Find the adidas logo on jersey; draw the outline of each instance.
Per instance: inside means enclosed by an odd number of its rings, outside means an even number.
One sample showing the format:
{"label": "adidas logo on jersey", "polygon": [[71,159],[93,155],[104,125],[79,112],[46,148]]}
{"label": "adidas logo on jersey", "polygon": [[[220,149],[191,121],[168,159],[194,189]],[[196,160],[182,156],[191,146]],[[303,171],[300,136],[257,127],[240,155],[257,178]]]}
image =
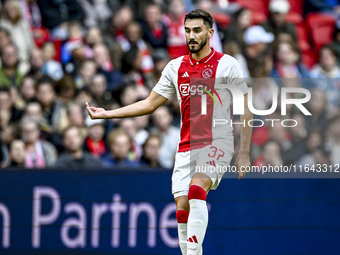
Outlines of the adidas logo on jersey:
{"label": "adidas logo on jersey", "polygon": [[186,72],[185,72],[182,77],[189,77],[189,74]]}
{"label": "adidas logo on jersey", "polygon": [[198,243],[198,241],[195,235],[194,235],[186,240],[188,241],[186,242],[197,243]]}

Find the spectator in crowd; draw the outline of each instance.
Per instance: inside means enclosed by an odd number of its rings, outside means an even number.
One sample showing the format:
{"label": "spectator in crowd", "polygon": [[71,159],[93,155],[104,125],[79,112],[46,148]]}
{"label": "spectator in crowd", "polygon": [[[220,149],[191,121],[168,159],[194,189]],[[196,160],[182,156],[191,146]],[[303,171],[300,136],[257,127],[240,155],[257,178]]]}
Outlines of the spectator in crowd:
{"label": "spectator in crowd", "polygon": [[[132,22],[131,23],[127,25],[124,31],[124,35],[121,35],[117,37],[117,39],[120,44],[123,53],[127,52],[134,47],[138,48],[141,54],[141,64],[140,69],[143,74],[146,74],[152,72],[154,65],[148,48],[145,41],[142,38],[142,29],[138,22]],[[124,68],[124,64],[122,62],[122,68]]]}
{"label": "spectator in crowd", "polygon": [[337,58],[337,64],[340,65],[340,21],[336,21],[334,25],[333,37],[333,41],[332,42],[329,46],[334,50],[336,54],[335,54]]}
{"label": "spectator in crowd", "polygon": [[138,166],[138,163],[134,162],[129,159],[129,153],[131,152],[133,140],[132,139],[128,133],[121,129],[116,129],[109,134],[108,139],[108,140],[110,151],[107,155],[104,156],[103,160],[105,167],[122,166],[133,167]]}
{"label": "spectator in crowd", "polygon": [[313,129],[310,129],[306,139],[305,150],[305,152],[303,156],[298,159],[295,163],[297,165],[304,165],[308,164],[311,165],[315,164],[314,154],[317,149],[324,145],[324,138],[322,134],[320,129],[316,128],[311,128]]}
{"label": "spectator in crowd", "polygon": [[259,167],[264,166],[279,166],[283,165],[283,161],[281,157],[280,146],[278,142],[271,140],[264,144],[262,154],[255,160],[254,165],[255,166]]}
{"label": "spectator in crowd", "polygon": [[16,139],[11,142],[9,152],[9,160],[10,162],[8,166],[6,167],[11,168],[25,168],[26,151],[25,150],[25,143],[21,140]]}
{"label": "spectator in crowd", "polygon": [[39,47],[41,47],[45,41],[46,42],[49,38],[49,32],[46,28],[42,26],[42,20],[41,13],[39,7],[36,2],[36,0],[20,0],[20,5],[23,16],[23,19],[29,24],[35,44]]}
{"label": "spectator in crowd", "polygon": [[97,44],[93,47],[94,55],[94,59],[96,63],[98,72],[104,75],[105,75],[107,82],[107,89],[112,92],[120,88],[124,82],[124,80],[123,76],[119,71],[115,70],[114,70],[108,49],[107,48],[104,44]]}
{"label": "spectator in crowd", "polygon": [[74,97],[76,89],[76,84],[75,86],[74,78],[70,75],[64,75],[61,79],[56,82],[55,86],[55,90],[57,94],[58,98],[59,101],[66,105],[72,101]]}
{"label": "spectator in crowd", "polygon": [[[2,114],[2,118],[0,118],[1,123],[2,122],[6,119],[9,121],[5,124],[11,123],[14,123],[20,120],[21,117],[23,112],[15,106],[14,101],[11,94],[10,88],[6,87],[0,87],[0,113]],[[7,116],[6,118],[3,116]]]}
{"label": "spectator in crowd", "polygon": [[29,56],[31,52],[35,46],[29,25],[25,20],[22,15],[20,6],[18,1],[13,1],[7,0],[4,5],[2,14],[1,19],[0,26],[5,28],[10,32],[12,41],[16,47],[18,51],[18,57],[23,66],[23,70],[20,70],[24,73],[27,72],[29,67],[28,62]]}
{"label": "spectator in crowd", "polygon": [[336,52],[332,47],[328,46],[324,46],[319,50],[320,60],[319,64],[315,65],[312,70],[310,74],[311,78],[314,78],[318,80],[313,80],[317,88],[318,88],[326,92],[329,105],[328,106],[328,110],[330,115],[334,116],[339,113],[340,99],[340,83],[337,81],[340,77],[340,69],[337,63]]}
{"label": "spectator in crowd", "polygon": [[83,46],[83,29],[81,23],[78,21],[70,21],[72,22],[68,22],[68,38],[66,42],[63,45],[61,49],[61,60],[64,65],[71,61],[72,55],[72,51],[81,46]]}
{"label": "spectator in crowd", "polygon": [[229,42],[225,42],[223,45],[223,52],[233,57],[237,60],[239,64],[244,77],[244,78],[248,78],[250,77],[248,67],[247,62],[241,51],[240,47],[238,45],[235,41],[231,41]]}
{"label": "spectator in crowd", "polygon": [[10,32],[6,29],[0,26],[0,54],[7,46],[12,45],[11,39],[10,36]]}
{"label": "spectator in crowd", "polygon": [[53,127],[54,131],[61,132],[66,126],[67,121],[66,120],[66,110],[64,106],[57,100],[54,85],[54,80],[47,76],[43,76],[37,83],[36,94],[37,99],[43,107],[43,113],[44,117],[48,122],[49,125]]}
{"label": "spectator in crowd", "polygon": [[101,25],[102,27],[107,19],[108,20],[111,17],[112,13],[108,5],[107,1],[95,0],[77,0],[79,4],[83,9],[83,11],[85,16],[84,18],[84,22],[85,26],[89,27]]}
{"label": "spectator in crowd", "polygon": [[149,135],[149,133],[146,129],[149,123],[150,117],[150,115],[145,115],[141,116],[134,118],[136,123],[136,135],[135,133],[134,139],[139,146],[142,146],[145,142]]}
{"label": "spectator in crowd", "polygon": [[125,75],[125,79],[130,83],[136,85],[140,98],[146,98],[149,94],[149,90],[151,90],[154,85],[150,76],[144,74],[141,69],[142,65],[142,52],[138,49],[139,48],[135,46],[130,49],[130,50],[123,54],[122,59],[122,73]]}
{"label": "spectator in crowd", "polygon": [[305,144],[307,135],[307,131],[305,121],[305,116],[298,112],[299,113],[295,113],[290,117],[297,122],[296,127],[290,128],[288,130],[291,137],[291,141],[293,145],[292,148],[285,152],[285,153],[282,157],[285,164],[286,165],[294,164],[295,162],[306,154],[306,148]]}
{"label": "spectator in crowd", "polygon": [[126,106],[139,100],[139,96],[137,92],[136,86],[134,85],[128,84],[123,90],[120,96],[121,105]]}
{"label": "spectator in crowd", "polygon": [[85,145],[85,150],[90,152],[94,157],[99,158],[105,155],[107,151],[106,145],[104,139],[105,130],[104,126],[105,122],[104,120],[93,120],[88,116],[86,119],[85,124],[88,130],[88,135],[86,139],[85,140],[84,147]]}
{"label": "spectator in crowd", "polygon": [[326,93],[325,91],[316,88],[311,91],[311,99],[308,103],[308,108],[312,115],[307,117],[306,118],[306,126],[308,129],[314,126],[318,127],[322,130],[326,130],[326,129],[328,125],[328,116],[327,107],[328,103]]}
{"label": "spectator in crowd", "polygon": [[93,102],[93,98],[92,94],[88,88],[89,87],[84,87],[83,89],[77,90],[75,95],[74,102],[80,105],[84,105],[87,102]]}
{"label": "spectator in crowd", "polygon": [[92,78],[96,73],[96,63],[92,60],[86,60],[82,63],[77,76],[76,75],[75,81],[77,89],[81,89],[84,87],[88,87]]}
{"label": "spectator in crowd", "polygon": [[[37,3],[40,9],[42,18],[42,25],[51,31],[52,36],[59,38],[66,39],[67,27],[63,25],[70,21],[83,21],[84,15],[82,9],[77,0],[65,0],[53,1],[37,0]],[[62,35],[61,37],[57,35]]]}
{"label": "spectator in crowd", "polygon": [[159,153],[162,141],[161,137],[157,135],[150,135],[146,140],[143,146],[143,154],[140,162],[142,166],[147,166],[153,168],[157,168],[161,167],[161,166],[158,159],[159,159]]}
{"label": "spectator in crowd", "polygon": [[88,29],[85,36],[85,43],[92,49],[97,44],[99,44],[104,43],[102,34],[100,30],[97,26],[93,26],[89,28]]}
{"label": "spectator in crowd", "polygon": [[128,133],[128,134],[132,139],[132,146],[130,151],[129,158],[130,159],[133,161],[139,161],[140,158],[142,154],[142,145],[144,144],[140,144],[135,140],[138,129],[137,122],[135,119],[131,118],[126,118],[121,120],[120,120],[119,124],[120,128],[121,128]]}
{"label": "spectator in crowd", "polygon": [[68,168],[81,170],[87,168],[97,169],[103,167],[103,165],[101,161],[83,150],[83,140],[84,140],[78,127],[74,126],[70,126],[64,130],[63,137],[63,142],[65,147],[65,151],[59,157],[57,161],[54,166],[56,168]]}
{"label": "spectator in crowd", "polygon": [[156,4],[150,4],[145,7],[145,14],[144,18],[141,22],[141,24],[143,32],[143,37],[146,42],[150,44],[150,46],[154,49],[160,48],[167,49],[167,40],[168,32],[167,27],[162,20],[162,14],[160,6]]}
{"label": "spectator in crowd", "polygon": [[252,69],[250,69],[250,74],[252,78],[256,78],[250,80],[249,85],[251,85],[253,89],[252,93],[253,103],[254,108],[258,110],[268,110],[272,104],[273,99],[273,95],[275,95],[274,91],[278,91],[278,86],[274,79],[270,78],[269,76],[272,70],[273,64],[272,57],[269,55],[260,55],[255,61],[256,65],[252,65]]}
{"label": "spectator in crowd", "polygon": [[114,100],[111,93],[107,90],[107,84],[105,76],[102,74],[96,74],[90,79],[89,89],[92,94],[93,98],[99,106],[100,105],[104,107],[104,108],[114,101]]}
{"label": "spectator in crowd", "polygon": [[235,42],[240,49],[245,49],[246,45],[244,41],[244,33],[246,29],[247,29],[251,26],[252,22],[252,13],[250,9],[246,8],[240,8],[239,10],[235,12],[233,21],[227,28],[224,32],[224,43]]}
{"label": "spectator in crowd", "polygon": [[34,77],[36,79],[40,79],[43,75],[43,70],[42,70],[44,62],[43,58],[43,54],[41,49],[35,48],[31,53],[29,59],[29,61],[30,69],[28,73]]}
{"label": "spectator in crowd", "polygon": [[339,158],[340,152],[340,115],[337,115],[331,119],[327,132],[327,136],[326,141],[331,150],[331,156],[330,154],[332,164],[340,164],[340,156]]}
{"label": "spectator in crowd", "polygon": [[119,9],[113,17],[113,22],[114,36],[116,37],[123,34],[128,24],[129,24],[133,21],[134,17],[133,11],[132,10],[128,5],[124,5]]}
{"label": "spectator in crowd", "polygon": [[152,118],[154,125],[155,123],[155,128],[153,132],[157,133],[161,136],[162,140],[162,144],[160,150],[159,157],[159,161],[162,166],[166,168],[170,168],[173,166],[174,158],[177,148],[178,142],[178,138],[180,134],[180,129],[171,125],[172,120],[172,116],[169,111],[169,109],[165,106],[161,106],[152,114]]}
{"label": "spectator in crowd", "polygon": [[285,155],[285,153],[291,149],[293,145],[291,141],[291,138],[288,132],[286,127],[281,124],[281,121],[274,121],[271,128],[270,129],[270,139],[276,142],[277,142],[280,147],[281,155]]}
{"label": "spectator in crowd", "polygon": [[309,72],[305,66],[300,62],[297,46],[295,45],[293,41],[278,41],[274,47],[274,52],[275,66],[271,76],[274,78],[309,78]]}
{"label": "spectator in crowd", "polygon": [[297,43],[297,37],[295,25],[287,22],[286,19],[287,13],[288,13],[290,9],[290,5],[288,0],[271,0],[269,3],[269,14],[270,12],[269,18],[267,21],[261,24],[266,31],[271,33],[275,35],[275,39],[279,34],[286,33],[284,34],[289,34],[292,38],[295,44]]}
{"label": "spectator in crowd", "polygon": [[35,99],[36,95],[36,90],[35,85],[36,87],[36,82],[35,78],[31,75],[26,75],[22,80],[20,88],[20,93],[22,100],[24,100],[26,102],[31,101],[29,100]]}
{"label": "spectator in crowd", "polygon": [[26,148],[25,168],[43,168],[53,166],[57,159],[57,152],[55,147],[50,143],[46,141],[40,139],[40,130],[37,122],[30,118],[23,118],[20,123],[21,129],[21,134],[22,140],[25,142]]}
{"label": "spectator in crowd", "polygon": [[116,53],[121,50],[120,46],[116,39],[119,36],[123,35],[125,29],[127,25],[131,23],[134,19],[134,15],[132,10],[131,9],[128,5],[125,5],[120,7],[112,17],[110,22],[108,24],[107,28],[102,30],[103,32],[103,38],[106,45],[112,50],[111,55],[112,53],[112,58],[115,69],[120,70],[121,66],[120,60],[121,56],[121,53],[116,56],[117,54]]}
{"label": "spectator in crowd", "polygon": [[244,33],[244,41],[246,45],[244,49],[244,56],[246,57],[248,64],[248,68],[251,69],[252,64],[255,62],[256,58],[267,51],[269,50],[268,45],[273,42],[274,38],[274,35],[265,31],[262,26],[250,26]]}
{"label": "spectator in crowd", "polygon": [[1,51],[1,53],[2,65],[0,71],[0,87],[13,87],[18,88],[22,80],[23,76],[22,72],[19,69],[19,61],[17,56],[17,52],[14,46],[10,45],[6,47]]}
{"label": "spectator in crowd", "polygon": [[69,126],[74,126],[78,127],[83,137],[85,137],[87,132],[86,133],[86,128],[84,127],[85,119],[83,108],[83,106],[72,102],[67,107],[67,112],[68,122]]}
{"label": "spectator in crowd", "polygon": [[42,69],[42,73],[48,75],[56,81],[62,78],[64,74],[63,71],[62,66],[60,62],[54,60],[56,53],[55,45],[51,42],[45,42],[42,47],[42,51],[43,61],[44,63]]}
{"label": "spectator in crowd", "polygon": [[168,51],[172,59],[188,54],[188,50],[185,37],[184,24],[185,9],[185,5],[183,0],[170,0],[168,6],[168,14],[166,17],[165,22],[168,28],[168,39],[167,43],[168,47]]}
{"label": "spectator in crowd", "polygon": [[47,125],[47,123],[46,119],[44,119],[42,112],[42,108],[39,102],[33,100],[28,102],[27,103],[25,107],[23,116],[24,118],[27,117],[37,122],[40,127],[43,125]]}
{"label": "spectator in crowd", "polygon": [[154,67],[152,75],[153,83],[154,85],[160,79],[162,72],[167,64],[170,60],[170,57],[167,51],[167,50],[160,48],[158,49],[156,49],[153,53],[153,57]]}

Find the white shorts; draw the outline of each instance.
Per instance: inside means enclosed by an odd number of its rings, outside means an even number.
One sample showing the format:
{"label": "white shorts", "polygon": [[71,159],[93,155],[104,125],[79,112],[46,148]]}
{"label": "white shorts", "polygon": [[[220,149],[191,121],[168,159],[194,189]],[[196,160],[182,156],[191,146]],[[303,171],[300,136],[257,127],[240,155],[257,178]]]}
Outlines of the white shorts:
{"label": "white shorts", "polygon": [[216,171],[222,167],[227,167],[230,163],[234,154],[233,136],[229,139],[224,139],[214,140],[211,144],[199,149],[183,152],[176,152],[175,163],[172,178],[172,193],[175,198],[181,196],[187,196],[191,179],[194,174],[198,172],[205,174],[212,182],[212,190],[216,189],[218,186],[224,173],[223,171]]}

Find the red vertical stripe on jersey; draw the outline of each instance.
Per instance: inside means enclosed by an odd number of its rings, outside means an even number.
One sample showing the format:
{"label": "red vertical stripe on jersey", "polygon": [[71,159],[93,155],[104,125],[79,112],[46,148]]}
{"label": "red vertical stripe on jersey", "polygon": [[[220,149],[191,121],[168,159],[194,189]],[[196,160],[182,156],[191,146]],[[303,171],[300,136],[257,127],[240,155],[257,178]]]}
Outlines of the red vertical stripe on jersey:
{"label": "red vertical stripe on jersey", "polygon": [[[181,98],[181,117],[182,121],[181,134],[181,140],[179,144],[179,152],[181,152],[204,147],[212,142],[212,123],[214,104],[213,100],[208,94],[207,97],[207,115],[201,115],[201,93],[207,94],[197,88],[200,87],[209,90],[213,94],[212,89],[214,85],[214,80],[219,62],[217,61],[224,55],[213,50],[207,57],[199,61],[194,60],[188,55],[184,57],[178,71],[178,87]],[[208,73],[208,78],[203,77],[203,73]],[[203,81],[205,85],[201,85]]]}

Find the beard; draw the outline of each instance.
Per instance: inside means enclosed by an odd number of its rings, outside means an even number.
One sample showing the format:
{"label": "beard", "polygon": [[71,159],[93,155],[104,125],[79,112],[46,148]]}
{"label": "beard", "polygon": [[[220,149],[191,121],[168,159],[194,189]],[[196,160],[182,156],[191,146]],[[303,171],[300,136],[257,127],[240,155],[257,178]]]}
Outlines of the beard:
{"label": "beard", "polygon": [[189,45],[189,44],[193,42],[198,43],[195,41],[189,41],[187,44],[188,48],[191,53],[196,53],[200,51],[207,43],[208,39],[208,37],[206,37],[205,40],[200,43],[194,46],[198,47],[195,49],[190,47],[193,47]]}

